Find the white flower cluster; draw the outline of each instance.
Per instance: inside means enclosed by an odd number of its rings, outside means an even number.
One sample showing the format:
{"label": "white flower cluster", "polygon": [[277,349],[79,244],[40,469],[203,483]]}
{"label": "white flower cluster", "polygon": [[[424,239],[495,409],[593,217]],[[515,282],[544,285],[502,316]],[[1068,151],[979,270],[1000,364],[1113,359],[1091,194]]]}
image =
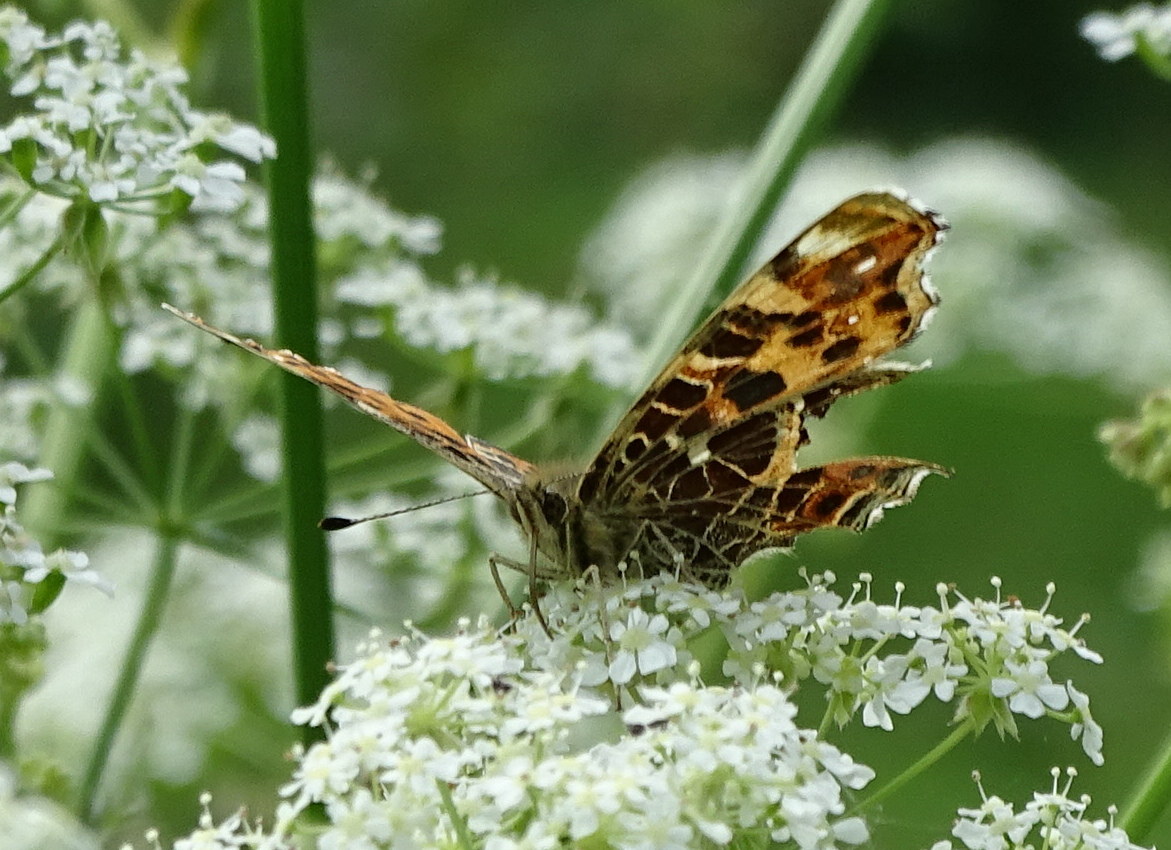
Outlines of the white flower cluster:
{"label": "white flower cluster", "polygon": [[[654,848],[724,847],[762,839],[808,849],[853,846],[868,840],[867,823],[847,812],[846,795],[865,788],[876,774],[798,723],[789,691],[810,677],[826,686],[845,716],[871,705],[907,711],[930,691],[958,703],[961,717],[977,692],[1009,713],[1069,701],[1039,683],[1046,675],[1009,664],[1008,658],[1048,658],[1065,649],[1097,659],[1050,615],[1012,603],[969,600],[940,588],[940,608],[873,603],[864,581],[844,600],[819,577],[810,578],[805,589],[750,605],[729,596],[661,577],[618,589],[560,589],[542,601],[555,638],[528,617],[503,637],[481,622],[443,640],[414,633],[390,641],[375,632],[315,703],[294,713],[294,722],[325,728],[327,739],[295,754],[297,764],[271,829],[248,826],[236,815],[217,825],[205,811],[198,830],[176,848],[288,847],[306,830],[327,850],[452,847],[510,850],[575,846]],[[715,625],[729,638],[731,687],[705,686],[685,643]],[[1064,720],[1096,729],[1082,699]],[[1099,730],[1081,735],[1091,758],[1100,753]],[[306,816],[310,806],[325,811],[324,825]],[[612,699],[596,697],[590,679],[608,689]],[[844,675],[846,655],[858,660],[851,675]],[[911,652],[895,653],[893,644],[911,642]],[[848,678],[851,700],[838,698]]]}
{"label": "white flower cluster", "polygon": [[1164,56],[1171,56],[1171,3],[1158,8],[1148,3],[1141,3],[1130,7],[1120,14],[1099,11],[1086,16],[1081,23],[1081,34],[1088,41],[1095,45],[1101,58],[1110,61],[1117,61],[1135,53],[1140,37],[1154,53]]}
{"label": "white flower cluster", "polygon": [[1071,683],[1052,680],[1049,663],[1067,651],[1096,664],[1102,659],[1076,636],[1082,620],[1066,631],[1059,618],[1048,612],[1055,591],[1052,585],[1040,610],[1028,609],[1017,598],[1001,599],[996,579],[997,599],[969,599],[944,585],[937,587],[939,607],[903,604],[901,583],[891,604],[872,600],[870,578],[865,574],[847,599],[830,589],[833,577],[811,577],[805,589],[779,593],[754,603],[661,576],[604,593],[604,600],[575,597],[571,590],[555,590],[547,618],[558,637],[550,642],[537,627],[520,625],[542,667],[568,670],[580,664],[584,683],[628,690],[634,684],[671,682],[691,659],[687,643],[714,623],[722,630],[730,646],[722,671],[743,685],[756,679],[761,668],[781,675],[790,686],[811,679],[827,689],[829,718],[842,726],[860,712],[864,725],[892,730],[894,715],[906,715],[932,694],[942,702],[955,704],[955,722],[967,722],[979,729],[991,722],[1001,733],[1017,735],[1016,714],[1033,719],[1046,715],[1066,722],[1092,762],[1102,763],[1102,729],[1089,712],[1088,698]]}
{"label": "white flower cluster", "polygon": [[45,481],[53,477],[46,469],[31,469],[18,462],[0,464],[0,504],[3,508],[3,515],[0,519],[0,624],[11,623],[19,626],[29,622],[29,597],[35,587],[53,574],[58,574],[68,581],[91,586],[110,596],[114,588],[91,566],[85,553],[60,548],[46,555],[38,541],[32,539],[16,519],[17,485]]}
{"label": "white flower cluster", "polygon": [[[642,703],[624,712],[621,726],[593,719],[610,711],[609,702],[584,694],[575,676],[560,672],[523,669],[516,641],[500,638],[483,623],[473,629],[444,640],[413,637],[387,642],[374,635],[314,706],[296,712],[296,721],[329,727],[328,739],[297,755],[298,764],[270,834],[247,830],[237,816],[217,826],[205,817],[200,829],[175,847],[286,846],[301,828],[313,829],[316,846],[324,848],[418,848],[459,846],[503,850],[588,845],[619,848],[726,847],[739,836],[764,836],[805,849],[861,844],[869,834],[860,818],[844,816],[844,789],[862,789],[875,774],[794,722],[795,709],[781,689],[765,683],[749,688],[703,687],[694,680],[642,691]],[[311,804],[323,804],[328,824],[320,829],[298,821]],[[585,747],[582,733],[613,739]]]}
{"label": "white flower cluster", "polygon": [[72,850],[100,850],[102,845],[99,836],[84,825],[63,805],[49,798],[32,793],[19,782],[14,767],[0,760],[0,834],[4,839],[5,846],[11,848],[68,848]]}
{"label": "white flower cluster", "polygon": [[[1111,806],[1109,819],[1086,817],[1092,799],[1085,794],[1074,800],[1069,791],[1077,771],[1071,768],[1067,770],[1067,780],[1063,787],[1059,787],[1061,772],[1057,767],[1051,770],[1053,780],[1052,789],[1046,793],[1036,792],[1020,811],[1012,804],[995,795],[987,795],[977,774],[976,778],[983,803],[977,808],[960,809],[952,833],[967,850],[1024,850],[1028,848],[1043,847],[1049,850],[1081,850],[1088,847],[1097,850],[1141,850],[1140,845],[1133,844],[1124,830],[1113,823],[1114,810]],[[932,846],[932,850],[953,850],[952,841],[941,841]]]}
{"label": "white flower cluster", "polygon": [[583,306],[555,304],[539,295],[512,287],[465,269],[460,272],[458,284],[452,288],[433,286],[421,275],[404,268],[385,275],[366,269],[339,282],[338,299],[365,306],[391,306],[395,308],[394,330],[412,346],[446,352],[470,349],[477,369],[492,379],[567,374],[584,367],[593,380],[607,386],[626,387],[634,380],[639,360],[631,335],[617,324],[597,322]]}
{"label": "white flower cluster", "polygon": [[177,190],[190,198],[193,209],[234,210],[243,200],[244,169],[232,159],[205,163],[198,150],[208,144],[255,162],[275,155],[274,143],[253,127],[235,122],[223,115],[193,110],[182,91],[187,75],[178,65],[157,65],[137,51],[125,52],[114,30],[106,22],[69,24],[60,34],[51,34],[29,21],[25,13],[13,7],[0,8],[0,39],[6,47],[4,71],[12,97],[31,100],[36,112],[19,116],[0,129],[0,154],[9,157],[17,172],[33,187],[62,198],[82,198],[117,208],[141,210]]}

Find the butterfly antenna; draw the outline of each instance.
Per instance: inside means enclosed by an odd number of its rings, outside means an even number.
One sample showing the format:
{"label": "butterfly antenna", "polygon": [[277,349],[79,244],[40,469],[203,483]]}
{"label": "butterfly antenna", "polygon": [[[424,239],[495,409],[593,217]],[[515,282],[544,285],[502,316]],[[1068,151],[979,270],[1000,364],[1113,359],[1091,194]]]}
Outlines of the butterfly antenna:
{"label": "butterfly antenna", "polygon": [[446,497],[387,512],[356,518],[349,518],[334,516],[326,517],[319,521],[318,527],[325,531],[335,531],[351,527],[355,525],[375,520],[383,519],[424,509],[450,502],[481,495],[492,492],[486,489],[482,490]]}

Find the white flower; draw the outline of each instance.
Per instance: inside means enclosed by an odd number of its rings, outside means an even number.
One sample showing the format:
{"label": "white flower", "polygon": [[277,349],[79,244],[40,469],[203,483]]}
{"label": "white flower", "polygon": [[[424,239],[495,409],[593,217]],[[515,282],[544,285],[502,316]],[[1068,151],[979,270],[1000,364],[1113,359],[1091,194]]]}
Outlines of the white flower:
{"label": "white flower", "polygon": [[[983,804],[977,809],[960,809],[951,834],[960,839],[967,850],[1023,850],[1034,847],[1071,848],[1092,847],[1101,850],[1141,850],[1131,842],[1125,831],[1102,819],[1089,819],[1085,814],[1091,801],[1085,794],[1078,799],[1070,798],[1070,787],[1077,772],[1067,769],[1068,779],[1063,789],[1058,787],[1060,770],[1053,768],[1053,788],[1048,793],[1036,793],[1020,812],[1011,804],[996,796],[988,796],[977,777]],[[951,842],[941,841],[934,844],[932,850],[952,850]]]}
{"label": "white flower", "polygon": [[232,443],[243,459],[245,470],[256,480],[264,482],[274,482],[280,474],[282,462],[280,452],[281,443],[278,423],[273,417],[256,413],[245,418],[230,435]]}
{"label": "white flower", "polygon": [[376,799],[369,789],[360,788],[352,796],[332,798],[327,805],[327,815],[331,825],[317,840],[317,846],[323,850],[378,850],[393,836],[392,813],[385,801]]}
{"label": "white flower", "polygon": [[951,833],[972,850],[1004,850],[1007,846],[1017,846],[1038,821],[1037,814],[1028,811],[1017,813],[1012,806],[996,796],[986,798],[979,809],[958,809],[959,817]]}
{"label": "white flower", "polygon": [[1048,667],[1044,661],[1035,658],[1024,662],[1007,659],[1004,666],[1006,676],[993,678],[991,682],[992,695],[1000,698],[1009,697],[1009,708],[1013,711],[1032,718],[1037,718],[1043,715],[1046,709],[1061,710],[1068,706],[1069,696],[1064,686],[1054,683],[1049,676]]}
{"label": "white flower", "polygon": [[60,197],[87,198],[97,203],[145,212],[158,202],[165,202],[172,186],[190,195],[195,209],[235,209],[242,201],[243,171],[233,162],[202,164],[196,151],[209,143],[255,162],[274,156],[273,143],[255,128],[233,122],[226,117],[193,111],[182,90],[188,80],[176,64],[155,64],[137,51],[124,51],[114,30],[106,22],[70,24],[60,37],[47,36],[21,13],[7,9],[0,30],[9,58],[6,69],[13,97],[31,99],[35,113],[18,116],[0,130],[0,151],[9,152],[17,140],[32,140],[35,160],[24,174],[37,187]]}
{"label": "white flower", "polygon": [[1100,766],[1105,762],[1102,752],[1103,742],[1103,728],[1093,719],[1089,709],[1089,697],[1075,688],[1071,683],[1066,683],[1069,697],[1079,718],[1071,726],[1070,733],[1074,740],[1081,739],[1083,750],[1093,763]]}
{"label": "white flower", "polygon": [[29,616],[27,606],[27,600],[28,590],[26,585],[18,581],[6,580],[0,580],[0,624],[9,623],[19,626],[28,622]]}
{"label": "white flower", "polygon": [[32,483],[51,479],[53,476],[51,470],[36,468],[30,469],[23,464],[16,462],[7,462],[0,466],[0,504],[10,506],[15,504],[17,496],[15,484]]}
{"label": "white flower", "polygon": [[1171,5],[1156,8],[1147,2],[1131,7],[1121,14],[1094,12],[1084,18],[1081,23],[1081,35],[1095,45],[1101,57],[1108,61],[1116,61],[1134,53],[1138,35],[1144,37],[1155,51],[1163,55],[1171,54]]}
{"label": "white flower", "polygon": [[619,685],[628,684],[637,674],[645,677],[675,664],[677,656],[675,647],[662,637],[668,633],[669,623],[666,617],[660,614],[649,616],[638,607],[630,610],[626,620],[611,622],[610,637],[615,645],[614,657],[609,668],[611,682]]}

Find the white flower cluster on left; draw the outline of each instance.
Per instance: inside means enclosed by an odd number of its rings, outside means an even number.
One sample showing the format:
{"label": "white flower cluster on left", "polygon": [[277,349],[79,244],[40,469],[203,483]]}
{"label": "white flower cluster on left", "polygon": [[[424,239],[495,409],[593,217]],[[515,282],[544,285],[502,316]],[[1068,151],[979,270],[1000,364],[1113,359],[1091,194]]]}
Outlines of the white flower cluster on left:
{"label": "white flower cluster on left", "polygon": [[[330,823],[317,845],[343,847],[371,838],[371,846],[406,847],[481,846],[490,850],[592,843],[597,846],[681,848],[726,844],[748,827],[802,848],[832,847],[863,842],[868,834],[860,819],[844,817],[843,790],[864,788],[874,774],[793,721],[797,711],[781,688],[765,683],[752,688],[703,687],[694,679],[642,691],[642,703],[623,712],[622,725],[598,736],[598,717],[610,711],[609,702],[585,693],[575,672],[523,669],[518,640],[501,639],[484,622],[449,639],[409,637],[393,641],[371,640],[314,705],[295,713],[299,722],[330,726],[329,739],[302,752],[272,836],[283,836],[310,804],[324,804]],[[583,747],[583,726],[588,736],[611,739]]]}
{"label": "white flower cluster on left", "polygon": [[32,100],[35,111],[20,115],[0,129],[0,155],[8,156],[24,180],[41,191],[64,198],[80,199],[132,210],[177,191],[189,197],[194,209],[233,210],[243,201],[244,169],[231,158],[206,162],[196,149],[209,145],[254,162],[275,156],[275,143],[255,128],[221,115],[194,110],[181,90],[187,75],[178,65],[153,63],[138,51],[125,52],[114,29],[104,22],[70,24],[59,34],[51,34],[29,21],[24,12],[12,7],[0,8],[0,37],[7,60],[4,68],[13,98]]}
{"label": "white flower cluster on left", "polygon": [[44,482],[53,476],[46,469],[31,469],[19,463],[10,462],[0,465],[0,504],[4,512],[0,520],[0,624],[9,623],[21,626],[29,621],[29,595],[34,587],[53,574],[58,574],[66,580],[95,587],[111,596],[114,588],[91,566],[86,553],[62,549],[45,554],[40,543],[31,537],[16,519],[17,484]]}

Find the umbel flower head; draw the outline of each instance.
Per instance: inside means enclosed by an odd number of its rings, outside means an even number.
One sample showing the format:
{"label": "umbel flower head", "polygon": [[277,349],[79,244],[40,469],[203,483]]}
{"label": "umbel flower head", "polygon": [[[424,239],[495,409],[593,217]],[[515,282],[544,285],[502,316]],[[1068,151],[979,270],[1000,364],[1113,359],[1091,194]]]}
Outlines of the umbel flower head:
{"label": "umbel flower head", "polygon": [[[843,599],[822,576],[811,577],[804,588],[755,602],[660,576],[619,587],[557,587],[543,601],[553,637],[527,617],[503,636],[482,621],[444,639],[413,631],[395,640],[374,632],[313,705],[295,711],[294,721],[324,728],[327,740],[295,752],[296,765],[271,829],[245,825],[239,817],[217,825],[205,814],[198,846],[290,846],[308,829],[320,847],[519,847],[686,848],[774,842],[801,848],[847,847],[867,841],[870,829],[850,804],[877,776],[825,738],[833,727],[861,714],[865,726],[893,730],[892,716],[907,713],[931,696],[955,705],[955,720],[973,733],[988,723],[1016,735],[1015,716],[1047,717],[1068,723],[1092,760],[1101,759],[1101,734],[1080,691],[1051,681],[1049,663],[1069,649],[1088,661],[1098,658],[1052,614],[1027,609],[1017,601],[969,599],[940,587],[940,607],[906,605],[900,588],[893,603],[874,602],[867,579]],[[697,636],[715,629],[728,640],[721,685],[707,684],[689,650]],[[827,694],[827,714],[816,724],[801,723],[790,693],[797,687],[821,687]],[[324,826],[309,817],[310,808],[326,813]]]}
{"label": "umbel flower head", "polygon": [[345,667],[316,705],[297,712],[295,720],[330,726],[329,740],[300,753],[294,779],[282,792],[290,799],[279,812],[277,834],[287,830],[310,804],[325,804],[335,835],[377,823],[389,846],[441,846],[461,832],[486,848],[557,845],[587,840],[600,846],[690,847],[724,845],[750,824],[753,832],[809,848],[859,843],[868,835],[861,821],[843,816],[845,790],[865,787],[874,773],[795,723],[796,710],[779,687],[765,681],[750,687],[706,687],[695,678],[640,690],[640,703],[621,713],[622,727],[587,749],[578,744],[584,727],[612,711],[608,701],[586,693],[577,672],[523,669],[518,638],[499,638],[482,622],[449,639],[428,639],[418,634],[388,643],[373,635],[356,662]]}
{"label": "umbel flower head", "polygon": [[220,115],[193,110],[182,91],[187,75],[178,65],[153,63],[137,50],[125,51],[112,27],[104,22],[74,22],[58,34],[49,34],[14,7],[0,7],[0,44],[3,48],[3,69],[13,98],[30,101],[35,109],[0,127],[0,155],[6,156],[28,184],[51,195],[143,211],[176,194],[196,209],[232,210],[243,200],[244,169],[230,158],[206,162],[200,149],[212,146],[254,162],[275,155],[275,143],[254,128]]}

